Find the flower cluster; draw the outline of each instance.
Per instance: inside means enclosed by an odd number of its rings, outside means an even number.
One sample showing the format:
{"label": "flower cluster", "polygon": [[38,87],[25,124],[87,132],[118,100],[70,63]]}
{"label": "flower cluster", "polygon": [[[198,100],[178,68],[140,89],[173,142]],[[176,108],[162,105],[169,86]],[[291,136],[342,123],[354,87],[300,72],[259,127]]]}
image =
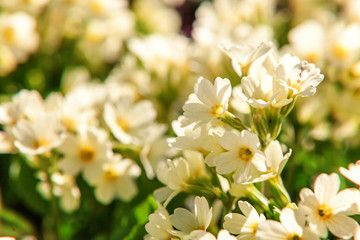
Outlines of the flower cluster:
{"label": "flower cluster", "polygon": [[254,239],[258,240],[281,239],[360,239],[359,215],[360,211],[360,165],[359,160],[360,130],[360,0],[287,0],[213,0],[209,1],[151,0],[0,0],[0,138],[0,219],[7,235],[26,240],[29,234],[31,239],[79,239],[217,240]]}

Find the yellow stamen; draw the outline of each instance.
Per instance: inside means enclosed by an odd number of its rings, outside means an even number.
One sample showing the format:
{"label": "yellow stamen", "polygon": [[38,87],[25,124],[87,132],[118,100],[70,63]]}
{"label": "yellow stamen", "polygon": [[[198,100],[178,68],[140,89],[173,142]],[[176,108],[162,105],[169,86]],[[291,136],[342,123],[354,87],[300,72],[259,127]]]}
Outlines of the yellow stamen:
{"label": "yellow stamen", "polygon": [[212,109],[211,114],[215,117],[220,115],[223,114],[224,110],[224,106],[220,104],[216,104],[216,105],[212,107]]}
{"label": "yellow stamen", "polygon": [[36,149],[41,147],[45,147],[49,145],[49,141],[48,141],[45,139],[40,139],[36,141],[35,140],[34,147]]}
{"label": "yellow stamen", "polygon": [[104,172],[103,176],[106,182],[112,182],[118,179],[119,177],[119,176],[118,172],[113,169],[109,169],[105,171]]}
{"label": "yellow stamen", "polygon": [[239,158],[246,162],[251,161],[254,155],[254,154],[250,148],[246,147],[241,147],[239,150],[238,154]]}
{"label": "yellow stamen", "polygon": [[324,204],[322,206],[321,204],[317,210],[317,213],[320,219],[325,220],[327,220],[331,218],[333,214],[332,211],[332,209],[328,206]]}
{"label": "yellow stamen", "polygon": [[295,234],[290,236],[286,239],[289,240],[302,240],[302,237],[298,236],[300,235]]}
{"label": "yellow stamen", "polygon": [[120,116],[117,120],[117,123],[119,127],[123,129],[123,131],[127,132],[128,131],[130,127],[128,121],[125,119],[121,117]]}
{"label": "yellow stamen", "polygon": [[2,35],[5,41],[11,43],[13,43],[15,40],[15,36],[16,36],[14,28],[10,26],[6,26],[3,30]]}
{"label": "yellow stamen", "polygon": [[97,1],[91,1],[89,4],[91,11],[92,11],[97,14],[99,14],[103,12],[103,8],[101,4]]}
{"label": "yellow stamen", "polygon": [[333,47],[332,51],[335,57],[341,60],[343,60],[347,57],[349,52],[347,48],[341,44],[337,44]]}
{"label": "yellow stamen", "polygon": [[95,156],[95,152],[93,148],[89,146],[82,146],[84,147],[80,148],[79,152],[79,156],[80,160],[86,163],[89,163],[93,161]]}

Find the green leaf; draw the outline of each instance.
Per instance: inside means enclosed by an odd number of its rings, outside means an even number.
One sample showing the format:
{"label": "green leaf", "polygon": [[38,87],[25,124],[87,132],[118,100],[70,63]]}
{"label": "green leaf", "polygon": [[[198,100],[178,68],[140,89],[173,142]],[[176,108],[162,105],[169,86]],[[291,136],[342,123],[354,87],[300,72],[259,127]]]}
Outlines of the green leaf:
{"label": "green leaf", "polygon": [[33,225],[22,216],[19,214],[13,211],[6,209],[1,209],[0,212],[0,233],[3,237],[5,235],[9,236],[18,237],[22,237],[26,235],[32,235],[35,233]]}

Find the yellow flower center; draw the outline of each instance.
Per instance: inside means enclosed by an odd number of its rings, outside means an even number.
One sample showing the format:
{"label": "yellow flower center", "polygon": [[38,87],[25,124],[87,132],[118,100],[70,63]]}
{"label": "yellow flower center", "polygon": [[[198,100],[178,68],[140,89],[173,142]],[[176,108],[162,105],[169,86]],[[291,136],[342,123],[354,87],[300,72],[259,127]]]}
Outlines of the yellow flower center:
{"label": "yellow flower center", "polygon": [[38,139],[40,140],[36,140],[34,143],[34,148],[36,149],[41,147],[45,147],[49,145],[49,141],[48,141],[45,139]]}
{"label": "yellow flower center", "polygon": [[289,240],[302,240],[302,237],[298,236],[300,235],[295,234],[290,236],[286,239]]}
{"label": "yellow flower center", "polygon": [[66,116],[63,120],[63,123],[67,130],[70,131],[75,132],[76,128],[76,123],[73,118],[67,117]]}
{"label": "yellow flower center", "polygon": [[93,148],[89,146],[82,146],[84,147],[80,148],[79,152],[79,156],[80,160],[86,163],[89,163],[93,161],[95,156],[95,152]]}
{"label": "yellow flower center", "polygon": [[112,182],[118,179],[119,177],[119,176],[118,172],[113,169],[109,169],[105,171],[104,172],[103,176],[106,182]]}
{"label": "yellow flower center", "polygon": [[217,116],[221,115],[224,111],[224,106],[220,104],[216,104],[216,105],[212,107],[212,111],[211,112],[212,116],[216,117]]}
{"label": "yellow flower center", "polygon": [[120,116],[117,120],[117,123],[119,127],[123,129],[123,131],[127,132],[128,131],[130,127],[129,122],[125,119],[121,117]]}
{"label": "yellow flower center", "polygon": [[246,147],[241,147],[239,150],[238,154],[239,158],[246,162],[251,161],[254,155],[254,154],[250,148]]}
{"label": "yellow flower center", "polygon": [[333,214],[332,211],[332,210],[329,206],[325,205],[321,205],[317,210],[317,213],[320,219],[325,220],[327,220],[331,218]]}
{"label": "yellow flower center", "polygon": [[97,14],[99,14],[103,12],[103,8],[101,4],[97,1],[91,1],[89,4],[91,11],[92,11]]}
{"label": "yellow flower center", "polygon": [[347,47],[341,44],[337,44],[333,47],[332,51],[335,57],[341,60],[343,60],[347,57],[349,52],[347,48],[345,48]]}
{"label": "yellow flower center", "polygon": [[13,27],[11,26],[6,26],[3,30],[2,35],[4,40],[9,43],[13,43],[15,40],[15,31]]}
{"label": "yellow flower center", "polygon": [[320,56],[319,53],[314,50],[307,54],[306,59],[309,61],[307,62],[311,62],[313,63],[317,61],[317,59],[318,61]]}

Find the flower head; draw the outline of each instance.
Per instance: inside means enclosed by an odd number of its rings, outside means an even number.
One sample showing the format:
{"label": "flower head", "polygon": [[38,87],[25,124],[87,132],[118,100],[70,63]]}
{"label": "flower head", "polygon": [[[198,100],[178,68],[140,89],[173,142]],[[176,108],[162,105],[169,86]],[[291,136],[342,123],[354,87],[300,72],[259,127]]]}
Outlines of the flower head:
{"label": "flower head", "polygon": [[343,238],[350,238],[354,233],[358,226],[357,222],[353,219],[347,216],[358,213],[358,208],[360,201],[360,192],[356,189],[346,189],[338,192],[340,185],[340,180],[338,175],[334,173],[329,175],[325,174],[320,174],[316,179],[314,183],[314,192],[307,188],[302,189],[300,192],[300,198],[299,209],[307,218],[310,228],[322,237],[327,237],[327,229],[336,236]]}
{"label": "flower head", "polygon": [[231,84],[229,80],[218,77],[213,84],[208,80],[200,77],[195,87],[195,93],[190,95],[189,98],[183,107],[184,112],[184,116],[195,122],[202,124],[211,121],[211,120],[221,116],[227,111],[228,107],[228,102],[231,95]]}
{"label": "flower head", "polygon": [[252,177],[253,171],[255,169],[261,172],[266,171],[265,159],[265,155],[260,149],[260,143],[258,137],[254,134],[244,129],[240,134],[236,132],[225,132],[223,136],[219,138],[219,143],[226,151],[222,153],[215,157],[214,162],[216,166],[216,171],[220,174],[228,174],[235,171],[234,177],[235,183],[240,183],[248,181]]}

